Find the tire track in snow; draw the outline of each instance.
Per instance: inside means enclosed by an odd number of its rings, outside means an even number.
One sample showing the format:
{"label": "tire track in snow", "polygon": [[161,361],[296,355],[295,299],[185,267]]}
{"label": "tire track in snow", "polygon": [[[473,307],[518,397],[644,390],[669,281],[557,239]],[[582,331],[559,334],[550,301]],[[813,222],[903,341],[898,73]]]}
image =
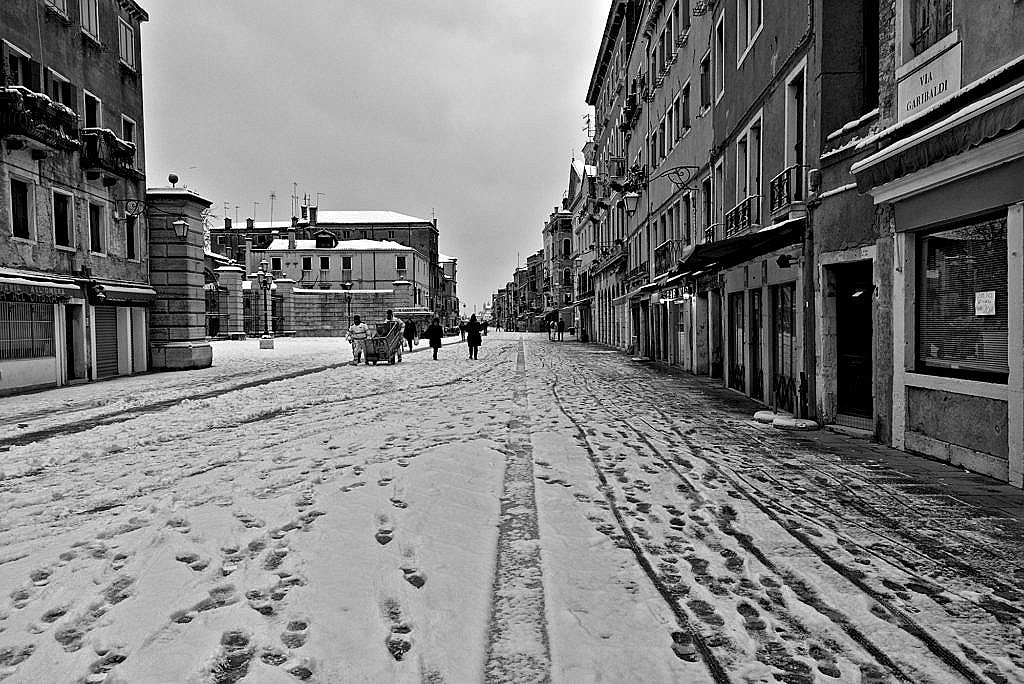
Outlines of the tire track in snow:
{"label": "tire track in snow", "polygon": [[[641,548],[615,500],[613,489],[599,463],[599,458],[590,442],[586,431],[581,423],[565,407],[558,389],[558,379],[556,374],[552,383],[552,393],[557,407],[576,428],[578,440],[586,451],[588,459],[600,484],[600,489],[616,521],[618,527],[640,567],[673,613],[681,630],[685,632],[692,641],[714,681],[720,684],[728,684],[730,680],[724,666],[715,655],[699,630],[695,628],[686,612],[682,609],[673,592],[660,578]],[[589,396],[595,396],[591,391]]]}
{"label": "tire track in snow", "polygon": [[524,344],[520,339],[515,372],[514,409],[510,420],[501,500],[489,629],[484,675],[487,682],[549,682],[551,678],[550,642],[547,631],[538,518],[534,488],[533,455],[530,437]]}
{"label": "tire track in snow", "polygon": [[[859,575],[834,558],[824,549],[813,542],[810,537],[786,525],[779,515],[750,492],[748,484],[721,463],[714,464],[703,453],[704,449],[692,436],[676,427],[670,415],[656,403],[651,402],[648,407],[661,418],[668,428],[688,449],[693,456],[718,472],[736,491],[777,524],[792,538],[806,548],[824,563],[891,614],[896,625],[923,644],[942,663],[973,684],[984,684],[985,680],[974,668],[938,641],[930,632],[887,597],[867,584]],[[825,610],[821,612],[871,655],[876,661],[904,681],[910,681],[909,677],[877,646],[847,620],[837,620],[839,612],[824,605]],[[688,481],[671,462],[655,450],[660,461],[688,486]],[[586,378],[576,373],[590,395],[608,411],[604,403],[594,392]],[[762,457],[769,457],[766,447],[752,443]],[[750,552],[743,540],[737,537],[746,550]],[[641,438],[647,441],[641,431],[636,431]],[[766,564],[770,570],[774,567]]]}

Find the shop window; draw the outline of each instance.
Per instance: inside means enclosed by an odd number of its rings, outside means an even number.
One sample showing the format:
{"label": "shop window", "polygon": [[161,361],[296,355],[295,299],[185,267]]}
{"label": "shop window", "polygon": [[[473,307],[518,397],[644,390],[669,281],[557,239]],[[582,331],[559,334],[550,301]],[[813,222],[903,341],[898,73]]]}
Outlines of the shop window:
{"label": "shop window", "polygon": [[924,235],[918,238],[917,368],[918,372],[1006,383],[1008,375],[1007,218],[1003,216]]}
{"label": "shop window", "polygon": [[54,304],[0,301],[0,361],[51,357],[55,356],[54,331]]}

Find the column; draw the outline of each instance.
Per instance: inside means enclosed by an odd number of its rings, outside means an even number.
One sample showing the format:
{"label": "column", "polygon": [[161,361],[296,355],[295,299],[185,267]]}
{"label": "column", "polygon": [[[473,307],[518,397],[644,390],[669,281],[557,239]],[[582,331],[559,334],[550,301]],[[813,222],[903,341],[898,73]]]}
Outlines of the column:
{"label": "column", "polygon": [[290,331],[295,332],[294,297],[294,291],[297,283],[292,279],[288,278],[280,278],[275,280],[277,287],[277,293],[281,298],[281,305],[282,329],[278,332]]}
{"label": "column", "polygon": [[214,269],[218,279],[218,285],[227,290],[222,295],[221,301],[223,308],[222,312],[225,320],[225,328],[221,331],[228,334],[237,333],[244,333],[243,294],[242,283],[245,278],[245,271],[239,266],[224,266]]}
{"label": "column", "polygon": [[1017,204],[1009,207],[1007,224],[1008,272],[1007,294],[1009,315],[1008,326],[1008,359],[1009,365],[1008,388],[1008,478],[1011,485],[1024,489],[1024,204]]}
{"label": "column", "polygon": [[[212,348],[205,338],[204,248],[202,211],[212,205],[210,201],[184,188],[147,189],[146,199],[150,241],[150,282],[157,295],[150,316],[150,332],[152,367],[156,370],[181,370],[209,367],[212,363]],[[174,222],[187,221],[187,230],[183,239],[177,236]]]}

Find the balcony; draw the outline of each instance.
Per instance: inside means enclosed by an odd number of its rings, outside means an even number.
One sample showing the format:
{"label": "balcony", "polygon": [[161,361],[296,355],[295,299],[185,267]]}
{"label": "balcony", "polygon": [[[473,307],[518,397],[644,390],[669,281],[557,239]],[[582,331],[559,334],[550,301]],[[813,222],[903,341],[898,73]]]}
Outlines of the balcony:
{"label": "balcony", "polygon": [[663,243],[656,248],[654,252],[655,275],[658,276],[675,271],[680,260],[685,256],[686,246],[685,240],[670,240]]}
{"label": "balcony", "polygon": [[[99,178],[101,172],[133,180],[142,180],[145,176],[135,168],[136,156],[136,144],[120,139],[109,129],[91,128],[81,129],[82,143],[81,165],[86,171],[87,178]],[[117,180],[108,176],[104,178],[104,184],[111,185]]]}
{"label": "balcony", "polygon": [[24,145],[18,143],[20,138],[35,143],[39,150],[73,151],[80,147],[78,136],[78,116],[69,108],[40,93],[36,93],[21,86],[0,87],[0,138],[9,138],[8,147],[13,150]]}
{"label": "balcony", "polygon": [[770,181],[770,212],[773,218],[789,211],[804,200],[802,169],[802,165],[791,165]]}
{"label": "balcony", "polygon": [[708,226],[704,229],[704,243],[708,243],[717,241],[723,239],[723,232],[724,224],[720,223],[715,223]]}
{"label": "balcony", "polygon": [[729,238],[747,231],[753,226],[759,224],[759,197],[751,196],[743,200],[725,214],[725,237]]}
{"label": "balcony", "polygon": [[645,261],[628,271],[625,276],[625,280],[629,285],[629,287],[636,287],[644,285],[650,281],[649,262]]}
{"label": "balcony", "polygon": [[600,250],[592,263],[591,269],[594,274],[602,271],[612,265],[624,260],[626,253],[623,244],[613,244],[609,246],[602,246]]}
{"label": "balcony", "polygon": [[608,160],[608,174],[611,179],[624,179],[626,175],[626,160],[622,157],[610,157]]}

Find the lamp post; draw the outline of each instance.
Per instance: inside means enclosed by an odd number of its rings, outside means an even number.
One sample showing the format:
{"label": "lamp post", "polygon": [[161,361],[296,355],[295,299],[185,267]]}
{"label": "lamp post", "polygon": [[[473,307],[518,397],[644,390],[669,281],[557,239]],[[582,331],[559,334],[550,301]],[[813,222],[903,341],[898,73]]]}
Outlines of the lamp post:
{"label": "lamp post", "polygon": [[[256,274],[258,285],[262,291],[263,295],[264,325],[263,337],[271,340],[269,348],[272,348],[272,336],[270,332],[268,302],[268,294],[271,290],[275,280],[273,275],[268,269],[269,264],[265,258],[260,263],[260,267]],[[263,345],[261,340],[261,348],[268,348]]]}
{"label": "lamp post", "polygon": [[348,327],[351,327],[351,308],[352,296],[351,291],[353,284],[350,280],[341,284],[341,288],[347,292],[345,296],[347,305],[347,311]]}

